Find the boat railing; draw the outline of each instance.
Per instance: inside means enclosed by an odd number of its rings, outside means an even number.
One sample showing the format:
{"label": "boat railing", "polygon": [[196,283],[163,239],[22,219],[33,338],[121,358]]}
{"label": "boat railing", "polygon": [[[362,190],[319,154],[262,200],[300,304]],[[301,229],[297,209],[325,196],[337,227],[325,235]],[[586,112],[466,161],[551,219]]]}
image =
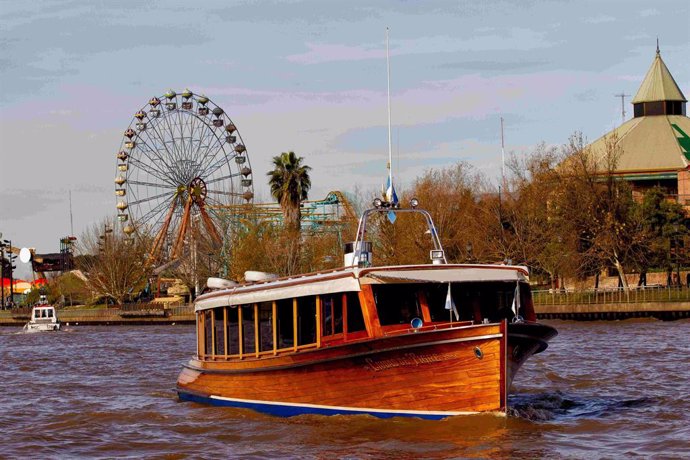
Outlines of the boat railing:
{"label": "boat railing", "polygon": [[365,240],[368,220],[371,215],[377,214],[396,215],[400,213],[409,213],[422,215],[426,221],[434,249],[432,251],[431,257],[433,263],[440,263],[447,264],[447,260],[436,228],[432,218],[428,211],[416,207],[418,203],[416,199],[411,199],[411,208],[400,208],[398,204],[389,203],[377,198],[373,202],[374,207],[364,211],[359,221],[358,227],[354,244],[354,256],[353,260],[358,261],[368,260],[363,256],[366,251],[364,242]]}
{"label": "boat railing", "polygon": [[445,329],[451,329],[475,325],[474,321],[456,321],[452,322],[435,323],[415,328],[411,326],[407,327],[398,328],[391,330],[383,330],[383,336],[390,336],[407,334],[421,332],[427,332]]}

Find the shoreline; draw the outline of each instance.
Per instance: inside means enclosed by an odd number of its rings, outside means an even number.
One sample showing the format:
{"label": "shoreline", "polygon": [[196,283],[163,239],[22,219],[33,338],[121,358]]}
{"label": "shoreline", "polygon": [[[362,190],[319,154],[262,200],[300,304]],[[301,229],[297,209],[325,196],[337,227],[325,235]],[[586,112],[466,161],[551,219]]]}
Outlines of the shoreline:
{"label": "shoreline", "polygon": [[[535,305],[535,311],[538,319],[551,319],[585,321],[612,321],[637,318],[653,318],[665,321],[671,321],[690,318],[690,302],[648,302],[644,303],[545,305]],[[72,326],[106,325],[110,326],[131,325],[162,325],[195,324],[196,320],[192,305],[166,310],[134,312],[117,309],[58,310],[58,316],[62,324]],[[22,327],[28,322],[28,316],[12,316],[11,311],[0,311],[0,327]]]}

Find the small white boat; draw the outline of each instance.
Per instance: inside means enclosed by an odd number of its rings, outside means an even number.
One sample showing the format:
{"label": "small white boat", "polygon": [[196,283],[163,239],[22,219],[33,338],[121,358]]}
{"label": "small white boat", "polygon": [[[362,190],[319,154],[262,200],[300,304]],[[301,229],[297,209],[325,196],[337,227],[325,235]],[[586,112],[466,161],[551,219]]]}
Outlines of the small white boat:
{"label": "small white boat", "polygon": [[29,322],[24,326],[24,330],[31,332],[37,331],[59,331],[61,325],[58,319],[54,306],[44,304],[33,307]]}

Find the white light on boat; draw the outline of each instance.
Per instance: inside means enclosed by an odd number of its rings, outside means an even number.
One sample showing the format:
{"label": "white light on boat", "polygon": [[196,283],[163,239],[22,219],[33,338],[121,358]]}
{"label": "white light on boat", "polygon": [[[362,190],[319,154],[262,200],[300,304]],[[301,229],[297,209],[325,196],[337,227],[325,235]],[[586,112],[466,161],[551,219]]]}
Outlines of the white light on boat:
{"label": "white light on boat", "polygon": [[431,250],[430,253],[430,257],[432,261],[433,264],[443,264],[445,259],[444,252],[441,248],[440,250]]}
{"label": "white light on boat", "polygon": [[375,208],[379,208],[382,206],[383,202],[380,198],[375,198],[372,203]]}
{"label": "white light on boat", "polygon": [[412,198],[410,201],[410,205],[412,208],[416,208],[419,204],[419,202],[417,198]]}

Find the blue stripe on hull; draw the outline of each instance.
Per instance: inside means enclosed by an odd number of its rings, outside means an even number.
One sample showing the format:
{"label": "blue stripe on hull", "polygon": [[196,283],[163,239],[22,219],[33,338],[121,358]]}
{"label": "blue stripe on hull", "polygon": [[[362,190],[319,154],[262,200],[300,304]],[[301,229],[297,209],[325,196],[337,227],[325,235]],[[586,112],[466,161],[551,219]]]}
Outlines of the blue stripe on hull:
{"label": "blue stripe on hull", "polygon": [[283,417],[289,417],[306,414],[327,415],[358,415],[365,414],[385,419],[395,417],[409,417],[433,420],[440,420],[454,415],[471,414],[472,412],[461,413],[457,412],[440,412],[406,411],[398,412],[394,411],[372,410],[353,408],[336,407],[309,405],[293,405],[281,403],[239,400],[226,398],[209,397],[178,391],[178,395],[180,400],[212,405],[240,408],[246,408],[271,415]]}

